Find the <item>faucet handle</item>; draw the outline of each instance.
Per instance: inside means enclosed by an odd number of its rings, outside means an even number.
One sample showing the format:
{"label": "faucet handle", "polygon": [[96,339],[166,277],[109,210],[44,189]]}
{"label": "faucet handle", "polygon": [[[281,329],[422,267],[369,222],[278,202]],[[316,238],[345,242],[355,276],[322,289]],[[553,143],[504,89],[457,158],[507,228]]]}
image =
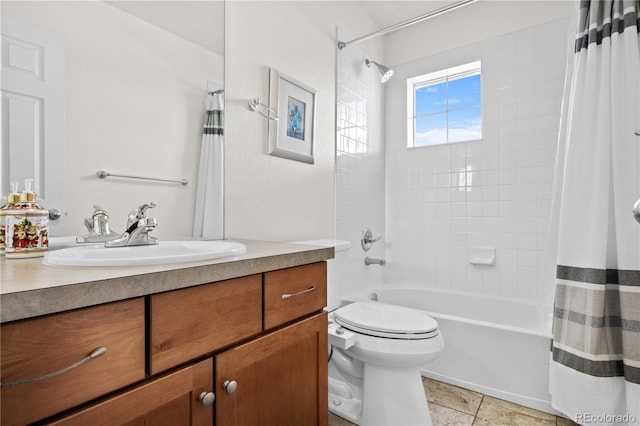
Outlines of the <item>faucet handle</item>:
{"label": "faucet handle", "polygon": [[87,218],[84,219],[84,224],[87,229],[90,233],[95,231],[96,221],[96,216],[99,215],[103,215],[107,217],[108,217],[106,210],[101,207],[97,205],[94,205],[93,208],[94,208],[94,212],[92,213],[91,217]]}
{"label": "faucet handle", "polygon": [[146,211],[150,208],[155,208],[157,204],[153,201],[146,203],[143,204],[131,211],[130,216],[129,214],[130,219],[134,220],[138,219],[138,220],[143,218],[146,217]]}
{"label": "faucet handle", "polygon": [[383,237],[381,236],[374,237],[372,231],[368,228],[365,227],[362,232],[361,244],[362,248],[364,251],[368,251],[371,247],[373,243],[378,241]]}
{"label": "faucet handle", "polygon": [[94,213],[93,211],[92,217],[102,214],[107,215],[107,211],[103,208],[101,206],[95,205],[93,206],[94,210]]}
{"label": "faucet handle", "polygon": [[110,230],[109,221],[109,217],[105,209],[94,204],[94,211],[91,216],[91,217],[84,219],[84,224],[89,232],[87,235],[76,237],[76,243],[88,243],[101,242],[113,237],[118,234]]}
{"label": "faucet handle", "polygon": [[152,201],[142,205],[137,208],[138,212],[138,217],[139,219],[144,218],[146,214],[146,210],[150,208],[155,208],[157,204],[153,201]]}
{"label": "faucet handle", "polygon": [[151,202],[145,203],[134,209],[129,213],[127,225],[127,229],[134,225],[138,221],[146,217],[146,210],[156,207],[156,203],[152,200]]}

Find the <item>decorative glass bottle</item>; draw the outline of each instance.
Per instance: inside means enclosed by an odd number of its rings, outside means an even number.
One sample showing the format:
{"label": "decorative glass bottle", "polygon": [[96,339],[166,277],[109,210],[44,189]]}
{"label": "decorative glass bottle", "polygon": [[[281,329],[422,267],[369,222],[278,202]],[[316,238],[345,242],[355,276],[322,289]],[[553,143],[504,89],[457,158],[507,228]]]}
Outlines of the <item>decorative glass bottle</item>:
{"label": "decorative glass bottle", "polygon": [[25,191],[20,194],[20,201],[12,205],[6,212],[6,241],[5,254],[7,258],[26,258],[44,256],[48,249],[48,211],[39,205],[36,201],[36,195],[31,189],[33,179],[25,179]]}

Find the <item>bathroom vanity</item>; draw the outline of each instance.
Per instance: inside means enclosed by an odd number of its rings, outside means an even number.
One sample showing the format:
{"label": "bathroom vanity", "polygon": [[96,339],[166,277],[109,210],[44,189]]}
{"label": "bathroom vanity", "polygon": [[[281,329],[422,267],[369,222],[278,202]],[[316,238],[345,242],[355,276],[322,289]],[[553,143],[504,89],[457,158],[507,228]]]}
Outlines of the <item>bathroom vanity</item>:
{"label": "bathroom vanity", "polygon": [[36,423],[73,425],[98,424],[209,425],[327,425],[327,319],[323,309],[326,305],[326,259],[333,258],[333,248],[250,241],[241,241],[248,246],[246,255],[182,264],[112,268],[50,267],[42,264],[40,259],[0,260],[2,279],[1,371],[3,384],[43,376],[75,364],[100,347],[107,351],[59,375],[44,380],[1,387],[1,425]]}

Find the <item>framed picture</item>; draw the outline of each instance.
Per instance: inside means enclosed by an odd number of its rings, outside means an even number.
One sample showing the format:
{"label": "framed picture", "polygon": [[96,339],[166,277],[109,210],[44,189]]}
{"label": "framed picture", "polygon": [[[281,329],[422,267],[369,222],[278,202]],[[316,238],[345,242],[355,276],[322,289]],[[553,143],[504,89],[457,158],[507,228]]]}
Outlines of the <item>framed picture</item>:
{"label": "framed picture", "polygon": [[269,142],[268,153],[272,155],[313,164],[314,158],[315,99],[316,90],[302,83],[271,68],[270,73],[270,86],[269,107],[277,112],[278,120],[269,120]]}

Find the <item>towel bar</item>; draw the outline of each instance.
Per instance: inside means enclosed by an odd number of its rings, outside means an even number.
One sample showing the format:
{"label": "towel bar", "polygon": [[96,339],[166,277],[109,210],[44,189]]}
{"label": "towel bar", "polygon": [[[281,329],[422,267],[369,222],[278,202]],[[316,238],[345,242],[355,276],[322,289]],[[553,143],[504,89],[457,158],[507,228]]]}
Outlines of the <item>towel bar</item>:
{"label": "towel bar", "polygon": [[117,177],[133,179],[137,179],[157,181],[177,183],[184,185],[188,184],[188,179],[167,179],[150,177],[134,176],[135,175],[118,174],[110,173],[102,170],[97,172],[97,176],[101,179],[104,179],[108,177]]}

